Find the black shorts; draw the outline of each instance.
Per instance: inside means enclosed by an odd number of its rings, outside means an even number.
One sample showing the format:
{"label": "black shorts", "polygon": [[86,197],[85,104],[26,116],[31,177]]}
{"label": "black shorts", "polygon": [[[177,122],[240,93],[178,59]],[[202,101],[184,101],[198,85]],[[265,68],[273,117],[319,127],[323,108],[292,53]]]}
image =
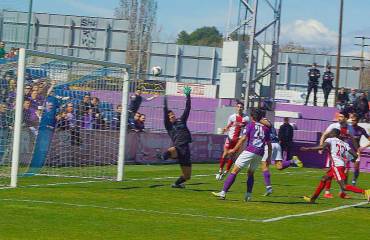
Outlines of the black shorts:
{"label": "black shorts", "polygon": [[177,156],[180,166],[189,166],[189,168],[192,164],[191,161],[191,157],[189,144],[185,144],[180,146],[175,146],[177,152]]}

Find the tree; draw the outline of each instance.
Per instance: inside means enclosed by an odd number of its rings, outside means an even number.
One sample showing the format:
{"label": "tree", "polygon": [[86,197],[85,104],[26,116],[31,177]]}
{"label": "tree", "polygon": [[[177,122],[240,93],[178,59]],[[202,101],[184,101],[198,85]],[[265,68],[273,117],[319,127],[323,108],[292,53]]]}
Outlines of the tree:
{"label": "tree", "polygon": [[217,29],[216,27],[203,27],[197,29],[191,33],[189,35],[186,31],[182,31],[178,34],[177,43],[177,44],[182,45],[186,44],[187,45],[207,46],[214,47],[221,47],[223,42],[222,35]]}

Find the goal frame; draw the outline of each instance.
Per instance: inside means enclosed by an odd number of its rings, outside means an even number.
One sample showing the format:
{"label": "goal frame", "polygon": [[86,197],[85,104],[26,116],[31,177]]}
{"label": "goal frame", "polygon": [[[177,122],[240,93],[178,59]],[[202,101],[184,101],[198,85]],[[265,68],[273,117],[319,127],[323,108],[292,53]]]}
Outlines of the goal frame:
{"label": "goal frame", "polygon": [[122,105],[119,139],[119,146],[116,181],[122,181],[124,177],[125,159],[127,135],[128,104],[129,92],[129,82],[130,80],[129,75],[131,67],[130,65],[103,61],[93,60],[76,57],[53,54],[33,50],[29,50],[21,47],[19,50],[17,72],[16,100],[15,109],[15,116],[13,132],[12,153],[10,188],[14,188],[17,187],[18,179],[18,174],[20,154],[21,134],[21,129],[23,114],[23,96],[26,68],[26,60],[27,56],[41,57],[70,62],[75,62],[94,65],[97,65],[105,67],[112,67],[125,69],[123,78],[122,97],[121,101]]}

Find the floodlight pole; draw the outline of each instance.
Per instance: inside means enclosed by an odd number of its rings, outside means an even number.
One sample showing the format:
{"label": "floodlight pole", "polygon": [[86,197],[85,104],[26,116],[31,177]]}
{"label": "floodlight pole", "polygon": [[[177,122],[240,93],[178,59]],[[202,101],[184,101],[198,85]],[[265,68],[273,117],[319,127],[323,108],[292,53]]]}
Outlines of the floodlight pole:
{"label": "floodlight pole", "polygon": [[335,105],[338,99],[338,92],[340,75],[340,71],[341,55],[342,39],[342,35],[343,17],[343,10],[344,0],[340,0],[340,10],[339,25],[338,44],[337,59],[336,68],[336,72],[335,91],[335,103],[334,103]]}
{"label": "floodlight pole", "polygon": [[33,0],[30,0],[29,3],[28,17],[27,24],[27,28],[26,43],[25,48],[28,49],[29,47],[30,38],[31,26],[32,11],[33,5]]}

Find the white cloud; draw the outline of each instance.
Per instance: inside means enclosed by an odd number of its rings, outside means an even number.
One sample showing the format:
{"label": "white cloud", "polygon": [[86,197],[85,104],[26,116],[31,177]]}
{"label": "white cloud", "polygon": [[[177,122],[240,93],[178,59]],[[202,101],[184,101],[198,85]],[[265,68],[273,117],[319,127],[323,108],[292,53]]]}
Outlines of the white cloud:
{"label": "white cloud", "polygon": [[338,36],[336,32],[329,29],[322,23],[317,20],[313,19],[309,19],[307,20],[297,20],[293,23],[288,24],[282,27],[281,34],[281,38],[282,42],[293,42],[298,43],[305,47],[314,48],[335,48],[337,44],[337,36]]}

